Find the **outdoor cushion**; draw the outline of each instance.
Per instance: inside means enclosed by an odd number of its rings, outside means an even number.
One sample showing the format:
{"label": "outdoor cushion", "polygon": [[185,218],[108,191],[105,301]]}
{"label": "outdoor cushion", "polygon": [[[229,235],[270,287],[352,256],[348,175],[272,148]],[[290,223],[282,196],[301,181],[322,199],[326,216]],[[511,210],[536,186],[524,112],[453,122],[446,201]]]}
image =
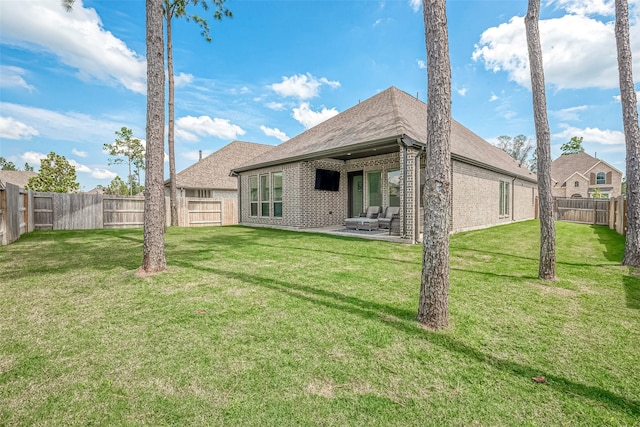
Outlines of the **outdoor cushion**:
{"label": "outdoor cushion", "polygon": [[400,211],[400,207],[387,207],[385,212],[384,215],[378,218],[379,228],[383,228],[388,229],[390,228],[391,219],[393,218],[393,215],[398,215]]}
{"label": "outdoor cushion", "polygon": [[370,206],[367,210],[364,216],[357,217],[345,219],[344,223],[346,228],[351,229],[357,229],[364,224],[369,224],[368,227],[370,230],[373,225],[372,220],[376,220],[375,226],[374,230],[378,228],[378,224],[376,219],[380,211],[380,206]]}

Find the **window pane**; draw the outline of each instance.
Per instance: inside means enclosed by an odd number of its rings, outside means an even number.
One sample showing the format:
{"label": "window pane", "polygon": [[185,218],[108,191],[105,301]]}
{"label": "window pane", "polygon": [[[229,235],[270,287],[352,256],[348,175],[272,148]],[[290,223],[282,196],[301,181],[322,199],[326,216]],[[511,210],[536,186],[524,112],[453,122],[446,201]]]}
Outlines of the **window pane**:
{"label": "window pane", "polygon": [[504,182],[500,180],[499,187],[499,214],[500,216],[504,215]]}
{"label": "window pane", "polygon": [[381,172],[369,172],[368,175],[368,194],[369,206],[382,206],[381,176]]}
{"label": "window pane", "polygon": [[268,175],[261,175],[260,178],[260,188],[261,202],[265,202],[270,200],[269,193],[269,184]]}
{"label": "window pane", "polygon": [[605,184],[606,182],[606,176],[604,172],[599,172],[598,174],[597,172],[596,183],[597,184]]}
{"label": "window pane", "polygon": [[273,216],[276,217],[282,217],[282,202],[274,202],[273,205]]}
{"label": "window pane", "polygon": [[251,213],[250,211],[250,216],[258,216],[258,203],[256,202],[252,202],[250,205]]}
{"label": "window pane", "polygon": [[399,170],[393,171],[387,173],[388,193],[388,206],[396,207],[400,207],[400,171]]}
{"label": "window pane", "polygon": [[277,172],[272,174],[273,180],[273,200],[276,201],[281,201],[282,199],[282,172]]}
{"label": "window pane", "polygon": [[508,215],[510,211],[510,183],[506,182],[505,183],[505,196],[504,209],[505,215]]}
{"label": "window pane", "polygon": [[250,201],[253,202],[257,202],[258,200],[258,181],[257,176],[251,176],[250,178],[249,176],[250,197]]}
{"label": "window pane", "polygon": [[266,203],[261,203],[261,216],[269,216],[269,204],[268,202]]}

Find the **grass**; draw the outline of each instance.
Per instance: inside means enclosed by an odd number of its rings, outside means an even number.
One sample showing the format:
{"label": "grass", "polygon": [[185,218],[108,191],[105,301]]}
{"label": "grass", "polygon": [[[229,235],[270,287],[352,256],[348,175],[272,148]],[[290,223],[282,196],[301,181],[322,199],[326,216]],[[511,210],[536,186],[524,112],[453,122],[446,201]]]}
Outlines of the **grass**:
{"label": "grass", "polygon": [[[421,247],[316,234],[238,227],[170,228],[166,237],[167,272],[144,280],[133,275],[141,260],[142,230],[106,230],[32,233],[0,251],[0,426],[113,425],[317,425],[321,426],[504,425],[640,425],[640,276],[620,264],[624,239],[608,228],[557,222],[559,280],[551,283],[537,280],[538,224],[532,221],[454,235],[451,242],[450,329],[437,333],[425,331],[415,323],[420,281]],[[544,385],[532,382],[534,376],[546,376]]]}

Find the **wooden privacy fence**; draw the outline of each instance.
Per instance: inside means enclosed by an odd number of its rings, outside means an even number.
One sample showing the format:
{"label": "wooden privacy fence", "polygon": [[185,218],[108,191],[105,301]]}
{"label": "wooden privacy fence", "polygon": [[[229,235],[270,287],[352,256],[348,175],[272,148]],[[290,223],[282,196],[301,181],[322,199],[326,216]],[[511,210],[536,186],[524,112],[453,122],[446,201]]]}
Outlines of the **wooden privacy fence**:
{"label": "wooden privacy fence", "polygon": [[29,223],[29,205],[28,192],[17,186],[6,182],[5,188],[0,188],[0,244],[5,245],[11,243],[19,238],[22,234],[33,230],[33,226]]}
{"label": "wooden privacy fence", "polygon": [[[75,229],[130,228],[142,227],[144,223],[144,197],[124,197],[89,194],[33,193],[35,229],[71,230]],[[220,199],[178,198],[178,225],[184,227],[237,224],[237,212],[235,199]],[[166,226],[170,225],[169,197],[165,199],[165,211]]]}
{"label": "wooden privacy fence", "polygon": [[602,225],[609,225],[610,203],[610,199],[600,199],[590,198],[586,199],[576,198],[556,198],[554,204],[555,216],[557,220]]}

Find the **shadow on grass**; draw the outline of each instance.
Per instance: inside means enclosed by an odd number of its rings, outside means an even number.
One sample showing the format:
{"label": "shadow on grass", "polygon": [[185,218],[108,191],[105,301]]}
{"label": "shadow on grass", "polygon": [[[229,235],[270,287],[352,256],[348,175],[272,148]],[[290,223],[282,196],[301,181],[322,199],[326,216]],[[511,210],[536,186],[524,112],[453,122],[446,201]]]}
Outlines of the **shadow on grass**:
{"label": "shadow on grass", "polygon": [[629,274],[624,276],[623,277],[623,284],[625,291],[626,300],[626,304],[628,308],[636,309],[640,309],[640,270],[633,271],[635,270],[631,267],[629,267]]}
{"label": "shadow on grass", "polygon": [[291,297],[356,315],[368,320],[380,321],[404,333],[420,337],[446,350],[480,363],[487,364],[496,369],[522,377],[523,381],[530,381],[533,376],[544,375],[548,380],[547,386],[561,392],[579,396],[612,408],[636,415],[640,414],[640,402],[620,396],[602,388],[586,385],[512,361],[500,358],[483,352],[449,336],[445,333],[430,332],[419,328],[415,318],[417,312],[402,309],[389,305],[376,303],[330,291],[319,289],[304,285],[288,283],[274,279],[243,273],[222,270],[210,267],[198,266],[188,262],[177,262],[179,266],[203,271],[276,291]]}
{"label": "shadow on grass", "polygon": [[591,225],[590,228],[591,228],[601,244],[606,248],[603,252],[604,257],[608,260],[611,261],[621,262],[624,254],[624,237],[620,235],[614,230],[609,229],[608,226],[598,225]]}

